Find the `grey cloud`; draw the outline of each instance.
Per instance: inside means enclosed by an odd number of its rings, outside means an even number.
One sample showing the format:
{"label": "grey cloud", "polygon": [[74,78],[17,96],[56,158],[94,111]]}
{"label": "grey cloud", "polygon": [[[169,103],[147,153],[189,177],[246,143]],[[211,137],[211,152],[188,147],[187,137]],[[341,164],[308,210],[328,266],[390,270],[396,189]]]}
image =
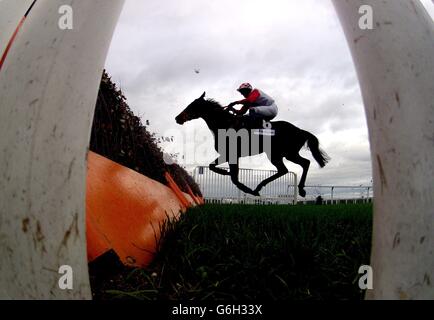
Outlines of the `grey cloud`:
{"label": "grey cloud", "polygon": [[[279,105],[279,119],[288,121],[321,137],[321,141],[333,158],[329,166],[321,170],[312,166],[308,182],[352,184],[370,180],[371,170],[366,126],[357,79],[347,45],[330,2],[313,0],[297,1],[189,1],[128,0],[116,31],[107,62],[107,69],[115,81],[120,83],[132,109],[151,122],[151,130],[162,136],[167,129],[184,129],[175,124],[174,117],[194,99],[204,91],[211,97],[225,104],[241,97],[235,90],[239,83],[248,81],[273,96]],[[195,122],[190,125],[207,134],[207,129],[203,122]],[[295,165],[288,163],[288,167],[297,171],[301,170]],[[262,167],[273,168],[268,162]],[[193,71],[200,68],[199,75]]]}

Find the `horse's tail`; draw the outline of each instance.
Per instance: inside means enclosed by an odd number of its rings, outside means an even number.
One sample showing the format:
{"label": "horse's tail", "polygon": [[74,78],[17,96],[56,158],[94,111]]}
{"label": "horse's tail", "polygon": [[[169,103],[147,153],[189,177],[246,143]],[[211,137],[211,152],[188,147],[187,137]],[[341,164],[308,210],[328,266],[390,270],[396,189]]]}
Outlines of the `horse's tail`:
{"label": "horse's tail", "polygon": [[308,132],[307,144],[314,158],[317,162],[322,169],[330,160],[330,158],[319,146],[319,140],[312,134]]}

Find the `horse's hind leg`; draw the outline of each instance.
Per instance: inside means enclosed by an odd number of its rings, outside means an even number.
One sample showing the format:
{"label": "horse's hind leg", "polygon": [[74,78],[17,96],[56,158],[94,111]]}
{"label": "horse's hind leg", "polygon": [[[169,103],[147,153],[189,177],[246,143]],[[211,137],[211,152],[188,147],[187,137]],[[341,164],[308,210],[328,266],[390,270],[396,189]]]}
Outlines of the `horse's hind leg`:
{"label": "horse's hind leg", "polygon": [[271,163],[277,168],[277,173],[264,180],[258,185],[254,191],[256,193],[259,195],[259,191],[269,183],[281,177],[289,172],[284,163],[282,157],[278,158],[274,158],[270,159]]}
{"label": "horse's hind leg", "polygon": [[239,165],[237,164],[231,164],[229,165],[230,169],[230,174],[231,180],[237,188],[238,188],[242,191],[249,194],[256,195],[252,190],[240,182],[238,178],[239,169]]}
{"label": "horse's hind leg", "polygon": [[231,174],[227,170],[220,168],[215,167],[224,163],[227,162],[220,156],[210,164],[209,165],[209,169],[214,172],[218,174],[224,175],[228,175]]}
{"label": "horse's hind leg", "polygon": [[306,191],[304,190],[308,169],[309,171],[310,161],[307,159],[302,157],[298,154],[286,158],[288,159],[288,160],[300,165],[303,169],[302,175],[300,181],[298,185],[299,194],[302,198],[306,196]]}

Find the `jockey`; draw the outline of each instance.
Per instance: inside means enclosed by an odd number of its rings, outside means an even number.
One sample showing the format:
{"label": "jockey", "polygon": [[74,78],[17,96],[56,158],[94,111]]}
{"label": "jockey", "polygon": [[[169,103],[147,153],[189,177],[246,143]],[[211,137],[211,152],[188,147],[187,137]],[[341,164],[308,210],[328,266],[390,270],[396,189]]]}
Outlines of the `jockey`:
{"label": "jockey", "polygon": [[[233,111],[238,115],[242,115],[249,111],[249,118],[253,120],[255,124],[256,123],[262,123],[262,120],[269,121],[276,117],[278,110],[277,106],[275,103],[274,99],[269,96],[262,91],[258,89],[253,89],[250,83],[243,83],[237,90],[243,95],[245,99],[233,102],[228,105],[227,108]],[[239,111],[232,107],[239,104],[242,104],[243,106]]]}

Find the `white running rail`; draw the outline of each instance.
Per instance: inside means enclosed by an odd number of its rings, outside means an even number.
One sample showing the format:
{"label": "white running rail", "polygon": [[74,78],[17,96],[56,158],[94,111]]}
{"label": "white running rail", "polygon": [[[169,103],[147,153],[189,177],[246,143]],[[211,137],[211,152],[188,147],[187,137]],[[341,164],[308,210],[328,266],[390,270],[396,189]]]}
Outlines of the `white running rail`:
{"label": "white running rail", "polygon": [[[295,173],[291,172],[280,178],[270,183],[260,191],[262,197],[257,197],[246,194],[238,189],[232,182],[230,176],[221,175],[213,172],[207,167],[199,166],[194,169],[193,176],[200,187],[206,202],[217,203],[230,203],[253,204],[297,204],[297,177]],[[276,173],[278,171],[270,170],[240,169],[239,174],[239,181],[253,189],[262,181],[267,178]],[[229,168],[222,168],[227,170]]]}

